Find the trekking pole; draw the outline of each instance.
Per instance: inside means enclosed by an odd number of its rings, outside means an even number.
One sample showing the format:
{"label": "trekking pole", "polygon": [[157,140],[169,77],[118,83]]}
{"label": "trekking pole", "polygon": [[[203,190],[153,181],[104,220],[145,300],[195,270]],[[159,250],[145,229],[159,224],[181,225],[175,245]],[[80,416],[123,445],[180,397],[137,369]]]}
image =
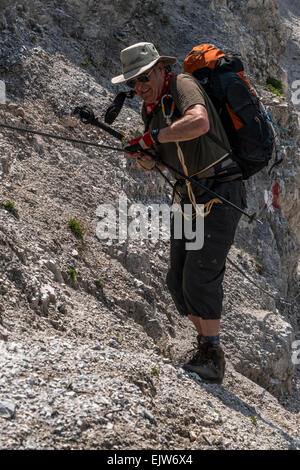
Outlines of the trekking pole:
{"label": "trekking pole", "polygon": [[[89,124],[94,125],[100,128],[119,140],[124,143],[127,141],[126,136],[100,121],[95,116],[94,112],[90,107],[86,106],[80,106],[75,108],[72,114],[79,117],[80,120],[85,124]],[[174,188],[172,184],[164,173],[160,169],[156,164],[155,168],[160,174],[173,188],[176,193],[180,197],[179,192]],[[147,154],[153,157],[152,152]]]}
{"label": "trekking pole", "polygon": [[[202,189],[206,191],[215,197],[219,198],[223,202],[228,205],[237,210],[248,217],[250,223],[254,220],[263,225],[263,222],[256,218],[256,212],[251,215],[239,207],[229,201],[222,196],[216,193],[212,190],[193,178],[186,175],[169,164],[163,161],[149,151],[143,149],[142,153],[149,156],[157,162],[163,165],[169,169],[176,173],[183,178],[197,185]],[[93,111],[87,106],[77,107],[73,112],[74,115],[78,115],[80,119],[83,123],[95,125],[99,127],[109,133],[123,142],[126,142],[126,137],[100,121],[96,118]],[[128,154],[131,152],[127,150]],[[161,175],[163,173],[160,171]]]}
{"label": "trekking pole", "polygon": [[73,115],[78,116],[81,121],[85,124],[89,124],[97,126],[122,142],[126,142],[126,137],[121,133],[100,121],[99,120],[99,119],[95,117],[94,112],[87,106],[83,106],[81,107],[76,107],[72,113]]}
{"label": "trekking pole", "polygon": [[194,184],[198,185],[199,187],[209,193],[215,197],[219,198],[221,201],[228,205],[237,210],[248,217],[250,219],[249,223],[250,223],[254,220],[261,224],[263,224],[263,222],[256,218],[256,212],[251,215],[239,207],[229,201],[222,196],[212,190],[198,181],[193,178],[186,175],[169,164],[161,160],[156,156],[151,154],[150,152],[143,150],[143,153],[152,157],[158,163],[160,163],[178,174],[178,175]]}
{"label": "trekking pole", "polygon": [[[149,156],[157,162],[163,165],[176,173],[183,178],[197,185],[215,197],[218,197],[221,201],[242,213],[250,219],[249,224],[254,220],[261,224],[264,223],[255,217],[255,213],[251,215],[213,191],[198,181],[186,175],[160,159],[157,156],[144,149],[142,153]],[[116,151],[124,153],[124,149],[122,148],[109,146],[88,141],[80,140],[34,130],[32,129],[18,127],[4,124],[0,122],[0,127],[6,128],[14,131],[34,134],[75,143],[93,146],[99,148]],[[104,124],[95,118],[94,125],[96,125],[120,140],[125,143],[126,138],[124,135]]]}
{"label": "trekking pole", "polygon": [[110,150],[120,151],[124,152],[124,150],[123,149],[105,145],[93,142],[75,139],[57,135],[55,134],[47,133],[31,129],[13,126],[11,125],[7,125],[0,122],[0,127],[7,128],[5,129],[13,130],[18,132],[22,132],[34,134],[61,140],[69,141],[70,142],[93,146],[95,147],[102,148]]}

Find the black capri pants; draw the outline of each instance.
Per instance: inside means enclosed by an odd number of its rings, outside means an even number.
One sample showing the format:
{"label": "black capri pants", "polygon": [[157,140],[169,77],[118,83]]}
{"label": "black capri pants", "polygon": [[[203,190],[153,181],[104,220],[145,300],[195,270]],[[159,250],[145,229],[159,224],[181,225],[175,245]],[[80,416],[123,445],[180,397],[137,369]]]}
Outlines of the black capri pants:
{"label": "black capri pants", "polygon": [[[215,320],[221,318],[223,297],[223,289],[222,284],[225,272],[225,266],[227,255],[233,242],[237,226],[242,213],[223,203],[221,204],[214,204],[209,215],[204,218],[204,243],[202,248],[198,250],[186,250],[185,244],[192,240],[186,240],[183,235],[182,239],[174,239],[174,216],[171,225],[170,267],[167,276],[167,285],[174,302],[179,313],[184,316],[191,315],[198,316],[206,320]],[[239,207],[246,208],[246,192],[242,179],[229,182],[215,182],[211,189]],[[197,204],[203,204],[214,197],[207,193],[197,199]],[[190,200],[186,200],[182,203],[188,204]]]}

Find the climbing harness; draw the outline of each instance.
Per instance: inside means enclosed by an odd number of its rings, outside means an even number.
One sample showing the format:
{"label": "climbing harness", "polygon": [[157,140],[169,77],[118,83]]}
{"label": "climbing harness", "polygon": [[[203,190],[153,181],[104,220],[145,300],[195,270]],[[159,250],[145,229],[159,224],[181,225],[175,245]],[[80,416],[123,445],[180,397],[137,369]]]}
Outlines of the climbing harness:
{"label": "climbing harness", "polygon": [[[250,214],[213,191],[198,181],[186,175],[182,172],[158,158],[157,156],[146,150],[143,150],[143,154],[148,155],[156,161],[176,173],[183,178],[197,185],[202,189],[236,210],[247,216],[251,222],[255,219],[259,224],[263,222],[256,218],[256,213]],[[1,127],[18,132],[35,134],[43,136],[75,143],[93,146],[99,148],[120,152],[124,152],[123,148],[104,145],[93,142],[75,139],[58,135],[20,127],[4,124],[0,122],[0,127]],[[126,142],[126,137],[122,134],[108,126],[104,124],[96,118],[92,119],[93,115],[89,115],[89,120],[86,120],[86,123],[92,123],[109,133],[123,142]],[[88,117],[84,112],[84,120]]]}
{"label": "climbing harness", "polygon": [[[175,108],[175,103],[171,96],[168,92],[162,96],[160,101],[162,113],[166,123],[169,127],[172,123],[171,119],[173,115]],[[199,214],[203,215],[196,202],[196,200],[191,186],[191,182],[186,179],[185,181],[187,188],[190,201],[195,211],[192,217],[197,217]],[[188,176],[188,171],[185,162],[184,156],[181,148],[178,141],[175,142],[177,149],[177,154],[185,175]],[[170,109],[168,114],[166,108],[164,101],[165,100],[171,100],[171,104]],[[180,202],[177,199],[176,194],[174,194],[176,202]],[[187,215],[181,210],[184,217]]]}
{"label": "climbing harness", "polygon": [[[163,161],[147,150],[143,150],[144,154],[149,156],[159,163],[181,176],[184,180],[197,185],[209,193],[214,196],[211,203],[209,201],[203,205],[204,215],[201,211],[200,213],[205,216],[209,214],[213,204],[216,203],[224,203],[232,207],[248,217],[250,223],[254,220],[261,224],[263,223],[257,218],[255,213],[251,215],[213,191],[198,181]],[[78,115],[82,122],[86,124],[89,123],[97,126],[116,137],[123,142],[126,142],[126,137],[120,133],[116,136],[116,131],[110,127],[105,125],[98,120],[91,109],[86,106],[81,107],[76,107],[72,114]],[[175,109],[175,105],[171,95],[167,93],[162,95],[160,102],[158,104],[162,107],[165,119],[170,121]],[[157,166],[154,168],[156,168],[163,177],[173,188],[173,197],[177,194],[180,198],[180,194],[177,192],[176,183],[174,186]],[[169,113],[168,114],[165,100],[168,99],[172,100]],[[196,204],[198,215],[199,213],[199,208]],[[151,112],[156,110],[152,107]],[[182,152],[180,147],[177,141],[177,143],[182,154]]]}
{"label": "climbing harness", "polygon": [[[193,192],[191,181],[185,178],[185,184],[186,184],[189,197],[191,203],[194,209],[193,218],[197,217],[199,215],[206,217],[210,212],[214,203],[222,203],[219,197],[215,197],[203,205],[203,209],[200,209],[197,204],[195,196]],[[171,119],[174,113],[175,109],[175,103],[171,94],[167,93],[162,96],[160,101],[162,113],[166,123],[169,127],[172,123]],[[178,141],[175,142],[177,149],[177,154],[185,175],[188,177],[188,170],[185,161],[184,155]],[[164,100],[171,100],[171,106],[169,106],[169,113],[167,113],[166,108]],[[180,202],[176,196],[178,193],[173,192],[173,196],[178,203]],[[186,217],[188,216],[182,211],[183,216]],[[175,189],[175,186],[172,188]]]}

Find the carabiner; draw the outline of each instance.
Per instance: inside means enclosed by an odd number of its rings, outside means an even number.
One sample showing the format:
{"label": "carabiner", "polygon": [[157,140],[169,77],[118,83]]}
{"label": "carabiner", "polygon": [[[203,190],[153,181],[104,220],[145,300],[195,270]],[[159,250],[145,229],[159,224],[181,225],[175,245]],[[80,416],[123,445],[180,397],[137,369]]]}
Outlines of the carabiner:
{"label": "carabiner", "polygon": [[[167,120],[171,119],[172,116],[174,112],[175,108],[175,103],[170,94],[164,94],[161,99],[161,107],[163,115],[163,117]],[[170,112],[168,115],[166,112],[166,108],[164,102],[165,97],[167,99],[171,99],[172,101],[172,103],[170,108]]]}

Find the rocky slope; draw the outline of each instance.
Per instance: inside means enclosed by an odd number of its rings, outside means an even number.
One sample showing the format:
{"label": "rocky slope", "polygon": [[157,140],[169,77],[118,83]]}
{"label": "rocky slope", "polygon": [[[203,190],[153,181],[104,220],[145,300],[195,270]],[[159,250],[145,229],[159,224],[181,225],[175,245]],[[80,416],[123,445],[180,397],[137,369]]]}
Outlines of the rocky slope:
{"label": "rocky slope", "polygon": [[288,1],[278,0],[278,4],[282,18],[288,32],[288,39],[286,48],[281,58],[280,63],[285,70],[287,83],[286,84],[287,92],[292,92],[293,102],[299,117],[300,110],[299,89],[300,82],[299,81],[299,75],[300,68],[299,64],[300,54],[299,46],[300,40],[300,28],[298,18],[298,8],[299,6],[297,0],[290,0]]}
{"label": "rocky slope", "polygon": [[[299,306],[297,270],[299,254],[299,158],[297,117],[287,91],[286,98],[277,98],[265,88],[266,77],[274,76],[283,80],[287,73],[279,66],[278,57],[285,54],[289,33],[275,1],[200,1],[196,12],[191,1],[90,1],[78,0],[55,2],[11,1],[9,8],[0,0],[0,46],[1,78],[7,85],[7,104],[0,106],[0,122],[115,146],[120,144],[102,132],[80,123],[69,115],[77,104],[90,104],[101,118],[116,90],[110,84],[110,77],[119,73],[119,50],[139,40],[153,41],[162,53],[179,56],[178,70],[186,53],[197,42],[212,42],[227,50],[241,54],[248,73],[277,122],[288,131],[279,135],[279,149],[284,161],[269,177],[266,171],[248,181],[248,212],[258,210],[264,223],[262,228],[242,220],[227,267],[222,339],[227,355],[227,374],[222,386],[208,385],[181,369],[195,336],[191,325],[177,314],[165,285],[168,259],[168,242],[128,240],[109,244],[96,236],[100,203],[118,207],[119,195],[127,196],[129,204],[170,202],[169,190],[160,176],[140,171],[116,152],[0,129],[0,184],[0,327],[0,449],[278,449],[299,448],[299,370],[295,364],[294,340],[299,338]],[[131,136],[141,125],[137,101],[133,100],[122,112],[113,126]],[[265,204],[275,183],[279,184],[279,210]],[[82,237],[73,234],[67,223],[75,217],[83,226]]]}

